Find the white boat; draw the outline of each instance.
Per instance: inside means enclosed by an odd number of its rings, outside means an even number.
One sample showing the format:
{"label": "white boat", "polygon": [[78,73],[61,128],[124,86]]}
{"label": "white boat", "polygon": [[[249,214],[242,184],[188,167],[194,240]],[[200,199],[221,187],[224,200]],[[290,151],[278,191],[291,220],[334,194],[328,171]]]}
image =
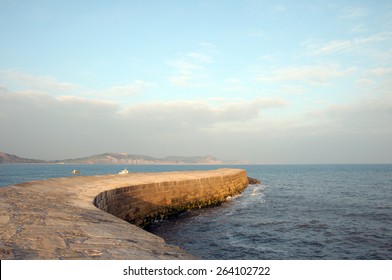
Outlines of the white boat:
{"label": "white boat", "polygon": [[126,169],[123,170],[118,173],[119,174],[127,174],[130,172]]}
{"label": "white boat", "polygon": [[78,170],[74,170],[70,173],[75,174],[80,174],[80,171]]}

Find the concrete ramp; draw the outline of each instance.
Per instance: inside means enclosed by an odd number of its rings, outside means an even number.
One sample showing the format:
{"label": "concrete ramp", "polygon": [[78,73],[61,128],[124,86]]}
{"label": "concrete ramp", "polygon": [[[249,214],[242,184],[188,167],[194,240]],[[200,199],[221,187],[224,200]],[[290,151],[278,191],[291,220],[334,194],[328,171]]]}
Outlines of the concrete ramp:
{"label": "concrete ramp", "polygon": [[169,172],[157,173],[136,173],[90,176],[80,176],[34,181],[0,188],[0,259],[7,259],[193,259],[194,257],[177,247],[166,244],[163,239],[144,230],[136,225],[142,226],[153,220],[188,209],[218,204],[225,201],[227,197],[240,192],[249,184],[245,170],[237,169],[218,169],[207,171]]}

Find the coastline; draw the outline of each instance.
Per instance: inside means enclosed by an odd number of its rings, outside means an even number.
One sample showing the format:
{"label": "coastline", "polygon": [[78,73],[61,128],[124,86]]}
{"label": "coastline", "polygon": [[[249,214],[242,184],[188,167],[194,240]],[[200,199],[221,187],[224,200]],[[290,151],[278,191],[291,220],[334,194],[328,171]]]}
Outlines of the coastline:
{"label": "coastline", "polygon": [[227,196],[240,192],[247,186],[248,181],[245,169],[224,169],[215,170],[150,173],[139,173],[70,177],[28,182],[0,188],[0,224],[3,230],[0,237],[0,259],[194,259],[197,258],[179,248],[165,243],[163,239],[148,232],[127,221],[142,225],[150,219],[161,217],[174,211],[200,207],[223,202]]}

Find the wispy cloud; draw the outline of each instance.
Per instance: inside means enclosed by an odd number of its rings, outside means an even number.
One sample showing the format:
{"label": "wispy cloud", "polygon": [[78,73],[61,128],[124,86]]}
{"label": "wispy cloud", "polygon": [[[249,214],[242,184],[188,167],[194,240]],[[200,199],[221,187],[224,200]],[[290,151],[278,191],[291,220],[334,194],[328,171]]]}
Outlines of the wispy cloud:
{"label": "wispy cloud", "polygon": [[212,63],[213,61],[213,59],[209,56],[201,53],[195,52],[191,52],[187,54],[188,57],[202,63]]}
{"label": "wispy cloud", "polygon": [[39,92],[60,96],[61,95],[92,97],[96,97],[112,99],[119,97],[127,97],[141,94],[146,89],[154,86],[154,84],[139,80],[134,81],[134,82],[121,85],[114,85],[108,88],[96,89],[89,89],[77,84],[61,81],[53,77],[47,76],[37,76],[14,70],[4,70],[0,72],[0,80],[6,87],[13,88],[20,90]]}
{"label": "wispy cloud", "polygon": [[223,91],[240,92],[244,93],[249,91],[249,88],[241,83],[241,79],[235,78],[230,78],[225,80],[224,85],[222,88]]}
{"label": "wispy cloud", "polygon": [[367,27],[363,24],[359,24],[354,26],[350,29],[351,34],[352,33],[363,33],[369,31],[369,28]]}
{"label": "wispy cloud", "polygon": [[355,50],[358,51],[365,47],[370,46],[373,44],[390,41],[392,40],[392,32],[383,32],[375,34],[365,37],[361,37],[353,39],[347,40],[334,40],[327,42],[321,43],[323,42],[317,42],[310,40],[304,42],[303,45],[307,47],[311,54],[318,55],[322,55],[341,52],[346,52]]}
{"label": "wispy cloud", "polygon": [[328,83],[331,79],[345,76],[350,73],[353,69],[339,69],[339,67],[334,65],[329,66],[313,65],[305,65],[301,66],[291,66],[278,69],[270,71],[265,71],[257,76],[257,80],[263,82],[270,82],[293,81],[299,81],[317,85]]}
{"label": "wispy cloud", "polygon": [[366,8],[362,7],[348,7],[342,10],[342,17],[348,19],[355,19],[362,18],[368,15],[369,13],[369,12]]}
{"label": "wispy cloud", "polygon": [[181,87],[194,86],[194,87],[197,86],[196,84],[192,83],[193,79],[194,79],[194,75],[190,74],[176,74],[176,75],[169,78],[170,83],[175,86]]}
{"label": "wispy cloud", "polygon": [[335,52],[347,51],[351,49],[353,45],[353,42],[349,40],[336,40],[328,42],[324,45],[313,51],[314,54],[326,54],[330,53]]}
{"label": "wispy cloud", "polygon": [[0,79],[7,83],[11,82],[18,86],[30,89],[61,93],[75,90],[79,88],[78,85],[66,82],[60,81],[53,77],[47,76],[35,76],[30,74],[26,74],[16,70],[4,70],[0,72]]}
{"label": "wispy cloud", "polygon": [[205,42],[200,42],[199,45],[202,49],[204,51],[211,53],[217,52],[218,50],[218,49],[217,45],[214,44],[210,42],[207,42],[203,41]]}
{"label": "wispy cloud", "polygon": [[223,91],[240,92],[246,92],[250,90],[247,87],[238,85],[228,85],[222,88]]}
{"label": "wispy cloud", "polygon": [[155,86],[151,83],[146,82],[144,81],[138,80],[134,82],[134,83],[126,85],[117,86],[113,86],[107,89],[103,89],[102,91],[102,95],[114,96],[124,96],[122,97],[138,95],[141,94],[145,89]]}
{"label": "wispy cloud", "polygon": [[387,41],[392,40],[392,32],[382,32],[380,33],[374,34],[370,36],[366,37],[359,38],[354,40],[355,43],[358,44],[367,44],[383,42]]}
{"label": "wispy cloud", "polygon": [[173,67],[175,70],[174,74],[169,78],[170,83],[175,86],[182,87],[198,87],[203,86],[206,78],[208,78],[208,72],[206,69],[207,65],[213,62],[212,57],[206,54],[199,52],[187,52],[189,53],[181,54],[176,60],[169,61],[169,65]]}

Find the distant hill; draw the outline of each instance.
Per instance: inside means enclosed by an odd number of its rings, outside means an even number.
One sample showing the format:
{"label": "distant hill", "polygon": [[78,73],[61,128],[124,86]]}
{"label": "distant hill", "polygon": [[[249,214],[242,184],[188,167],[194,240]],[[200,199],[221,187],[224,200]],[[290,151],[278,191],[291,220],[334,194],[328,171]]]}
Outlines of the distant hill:
{"label": "distant hill", "polygon": [[211,155],[205,156],[169,156],[162,158],[156,158],[144,155],[136,155],[124,153],[107,153],[80,158],[50,161],[22,158],[15,155],[12,155],[0,152],[0,164],[5,163],[34,163],[77,164],[240,164],[245,163],[240,161],[222,161]]}
{"label": "distant hill", "polygon": [[46,163],[46,161],[40,160],[23,158],[13,155],[8,154],[1,152],[0,153],[0,164],[7,163]]}
{"label": "distant hill", "polygon": [[103,153],[105,154],[95,155],[87,157],[75,159],[70,159],[59,161],[62,163],[70,163],[93,164],[222,164],[223,162],[219,160],[212,156],[200,156],[188,157],[184,156],[178,157],[174,156],[170,156],[163,158],[155,158],[150,156],[142,155],[135,155],[124,153]]}

